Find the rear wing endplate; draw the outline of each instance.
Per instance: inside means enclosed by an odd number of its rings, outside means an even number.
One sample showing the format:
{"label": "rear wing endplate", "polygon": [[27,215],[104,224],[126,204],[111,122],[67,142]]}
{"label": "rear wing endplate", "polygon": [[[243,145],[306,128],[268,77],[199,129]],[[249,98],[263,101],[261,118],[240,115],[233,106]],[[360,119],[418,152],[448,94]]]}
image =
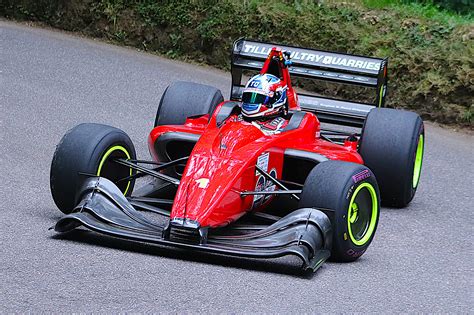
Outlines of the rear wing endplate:
{"label": "rear wing endplate", "polygon": [[291,77],[301,77],[318,80],[369,87],[375,89],[375,103],[369,104],[302,94],[298,93],[301,110],[315,112],[320,121],[352,126],[362,126],[367,114],[372,108],[384,106],[387,84],[387,59],[360,56],[289,46],[240,39],[234,42],[231,61],[231,72],[232,76],[231,99],[240,101],[243,88],[246,82],[242,82],[242,76],[243,70],[249,70],[260,71],[271,49],[276,46],[285,51],[290,51],[292,64],[289,70]]}

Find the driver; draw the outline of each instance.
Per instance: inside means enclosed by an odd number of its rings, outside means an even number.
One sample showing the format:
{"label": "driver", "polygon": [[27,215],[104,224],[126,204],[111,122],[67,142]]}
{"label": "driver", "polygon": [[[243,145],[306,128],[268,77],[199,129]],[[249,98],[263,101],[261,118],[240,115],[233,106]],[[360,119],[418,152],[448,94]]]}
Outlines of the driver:
{"label": "driver", "polygon": [[250,79],[244,89],[242,95],[242,115],[244,119],[251,122],[265,132],[279,132],[289,122],[284,118],[287,114],[287,86],[277,77],[270,74],[258,74]]}

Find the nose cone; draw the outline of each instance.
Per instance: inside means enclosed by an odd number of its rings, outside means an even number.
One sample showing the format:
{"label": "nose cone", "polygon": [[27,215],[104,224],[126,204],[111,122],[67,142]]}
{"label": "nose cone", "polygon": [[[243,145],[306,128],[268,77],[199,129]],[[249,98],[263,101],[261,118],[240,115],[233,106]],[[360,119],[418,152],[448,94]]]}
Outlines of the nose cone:
{"label": "nose cone", "polygon": [[228,122],[220,128],[215,128],[204,133],[194,148],[182,177],[175,199],[170,219],[178,218],[191,220],[199,223],[203,227],[207,226],[214,227],[226,225],[239,217],[252,206],[248,200],[240,197],[240,190],[252,190],[255,162],[253,158],[261,148],[261,144],[258,139],[265,136],[257,128],[250,124]]}
{"label": "nose cone", "polygon": [[241,189],[239,182],[239,177],[243,171],[244,167],[242,162],[227,158],[211,157],[193,156],[188,163],[185,179],[181,181],[173,206],[171,218],[181,218],[191,220],[197,222],[202,226],[217,226],[224,225],[236,218],[235,216],[241,212],[244,200],[240,198],[239,189]]}

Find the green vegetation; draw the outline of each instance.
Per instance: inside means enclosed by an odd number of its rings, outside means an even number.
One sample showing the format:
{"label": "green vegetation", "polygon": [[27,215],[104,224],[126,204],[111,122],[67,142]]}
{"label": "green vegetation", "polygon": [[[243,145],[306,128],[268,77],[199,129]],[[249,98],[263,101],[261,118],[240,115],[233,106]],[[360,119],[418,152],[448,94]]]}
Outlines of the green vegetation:
{"label": "green vegetation", "polygon": [[[229,55],[232,41],[240,37],[244,37],[280,43],[373,56],[389,57],[389,70],[390,80],[388,106],[417,110],[424,118],[445,123],[453,123],[473,127],[474,63],[474,24],[470,11],[461,5],[457,7],[448,6],[438,7],[444,3],[466,2],[469,7],[473,1],[457,0],[452,1],[356,0],[343,2],[332,0],[308,1],[300,0],[189,1],[123,0],[6,0],[4,12],[0,14],[8,17],[42,21],[52,26],[93,36],[106,38],[112,41],[167,55],[172,58],[186,59],[209,64],[225,69],[229,68]],[[342,91],[332,86],[328,92],[336,96],[344,95],[360,99],[363,93],[359,91]]]}
{"label": "green vegetation", "polygon": [[362,0],[363,4],[370,8],[383,8],[397,6],[405,6],[405,9],[410,8],[419,14],[427,16],[435,16],[452,15],[458,14],[467,15],[471,15],[474,8],[474,2],[471,0]]}

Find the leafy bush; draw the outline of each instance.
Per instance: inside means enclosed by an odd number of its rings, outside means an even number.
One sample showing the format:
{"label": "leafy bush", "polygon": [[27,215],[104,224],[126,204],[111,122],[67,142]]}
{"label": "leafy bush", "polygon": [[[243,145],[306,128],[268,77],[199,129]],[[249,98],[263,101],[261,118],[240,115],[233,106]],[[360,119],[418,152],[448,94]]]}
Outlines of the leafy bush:
{"label": "leafy bush", "polygon": [[[327,0],[313,1],[298,0],[188,1],[171,0],[160,2],[153,0],[39,0],[7,0],[4,16],[43,21],[53,26],[107,39],[151,51],[162,53],[174,58],[181,58],[206,63],[225,69],[229,69],[229,54],[233,40],[244,37],[267,41],[373,56],[389,57],[389,89],[388,106],[416,110],[425,118],[445,123],[456,123],[472,127],[474,84],[473,60],[474,52],[474,27],[471,16],[462,16],[438,10],[433,4],[402,3],[406,0],[367,0],[344,2]],[[343,95],[359,99],[363,93],[332,88],[328,92],[337,97]]]}
{"label": "leafy bush", "polygon": [[440,9],[466,15],[472,15],[474,8],[474,1],[470,0],[363,0],[364,3],[370,7],[375,8],[381,8],[394,5],[408,5],[417,4],[422,6],[427,11],[433,10],[440,11],[437,9]]}
{"label": "leafy bush", "polygon": [[460,13],[471,14],[474,9],[474,2],[471,0],[434,0],[434,3],[439,5],[442,8],[455,11]]}

